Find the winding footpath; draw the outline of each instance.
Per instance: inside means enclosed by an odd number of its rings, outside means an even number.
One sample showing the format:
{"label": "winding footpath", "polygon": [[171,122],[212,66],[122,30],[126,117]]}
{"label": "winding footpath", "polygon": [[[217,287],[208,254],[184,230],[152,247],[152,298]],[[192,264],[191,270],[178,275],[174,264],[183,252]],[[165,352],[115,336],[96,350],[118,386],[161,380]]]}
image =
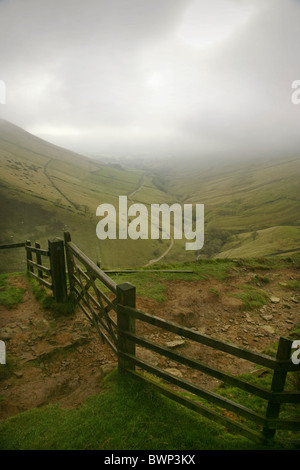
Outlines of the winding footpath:
{"label": "winding footpath", "polygon": [[[171,238],[171,242],[169,246],[162,255],[161,255],[157,258],[151,260],[146,264],[142,267],[147,267],[152,265],[164,258],[170,251],[172,248],[174,244],[174,239],[171,234],[170,236]],[[144,175],[141,180],[137,189],[136,189],[131,193],[127,195],[128,199],[133,203],[134,203],[133,196],[142,188],[144,179]],[[161,228],[158,229],[161,231]]]}

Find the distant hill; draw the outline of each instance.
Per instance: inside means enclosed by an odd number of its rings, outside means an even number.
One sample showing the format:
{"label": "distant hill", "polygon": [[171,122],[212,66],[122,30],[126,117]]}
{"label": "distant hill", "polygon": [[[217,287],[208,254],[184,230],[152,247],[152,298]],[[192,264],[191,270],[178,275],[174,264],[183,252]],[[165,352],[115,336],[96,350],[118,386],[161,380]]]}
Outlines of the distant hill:
{"label": "distant hill", "polygon": [[166,186],[167,190],[175,194],[185,202],[203,202],[206,206],[206,222],[211,226],[247,231],[254,229],[259,230],[280,225],[291,225],[295,226],[300,224],[300,155],[293,158],[256,159],[245,161],[211,163],[209,168],[201,169],[201,166],[190,166],[188,159],[185,163],[185,167],[174,171]]}
{"label": "distant hill", "polygon": [[[105,202],[117,205],[119,195],[128,195],[130,202],[140,202],[148,206],[153,203],[205,203],[205,237],[204,248],[198,253],[184,251],[185,240],[176,240],[172,248],[160,262],[190,261],[198,257],[228,257],[259,256],[299,249],[300,205],[300,157],[288,158],[216,161],[211,160],[201,161],[186,158],[147,162],[147,167],[141,167],[139,161],[134,170],[134,161],[130,159],[130,167],[126,166],[126,161],[101,162],[97,159],[83,156],[49,143],[4,120],[0,120],[0,244],[23,241],[27,239],[46,245],[49,238],[63,235],[64,230],[70,231],[73,239],[92,259],[101,261],[102,265],[113,267],[128,267],[141,265],[158,258],[168,250],[169,240],[111,240],[99,241],[96,236],[96,207]],[[17,254],[10,253],[0,255],[0,269],[13,259],[17,262]]]}
{"label": "distant hill", "polygon": [[[96,207],[103,202],[117,204],[119,195],[129,195],[137,190],[141,185],[142,177],[144,182],[143,190],[151,202],[165,201],[166,196],[158,191],[149,178],[143,178],[142,171],[128,170],[120,166],[106,164],[80,155],[47,142],[4,120],[0,120],[0,211],[1,215],[0,226],[0,244],[23,241],[29,239],[46,244],[48,239],[54,236],[63,236],[63,230],[69,230],[72,234],[73,240],[89,254],[92,258],[110,266],[117,266],[144,264],[157,253],[162,253],[167,242],[126,240],[122,241],[107,240],[100,242],[96,236]],[[0,262],[7,263],[2,252]],[[13,255],[12,251],[7,255],[10,260]]]}

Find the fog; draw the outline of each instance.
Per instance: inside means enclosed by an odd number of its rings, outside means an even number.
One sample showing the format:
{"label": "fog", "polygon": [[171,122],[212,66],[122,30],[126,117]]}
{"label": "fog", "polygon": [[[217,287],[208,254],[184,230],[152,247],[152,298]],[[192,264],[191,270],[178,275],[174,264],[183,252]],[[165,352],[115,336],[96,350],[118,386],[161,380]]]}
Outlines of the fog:
{"label": "fog", "polygon": [[300,0],[131,0],[51,0],[0,0],[0,80],[5,86],[5,101],[0,99],[0,118],[6,119],[34,134],[51,142],[78,152],[110,156],[133,156],[147,158],[173,157],[226,158],[230,155],[241,158],[300,154],[300,106],[292,102],[292,83],[300,78],[299,48],[300,40]]}

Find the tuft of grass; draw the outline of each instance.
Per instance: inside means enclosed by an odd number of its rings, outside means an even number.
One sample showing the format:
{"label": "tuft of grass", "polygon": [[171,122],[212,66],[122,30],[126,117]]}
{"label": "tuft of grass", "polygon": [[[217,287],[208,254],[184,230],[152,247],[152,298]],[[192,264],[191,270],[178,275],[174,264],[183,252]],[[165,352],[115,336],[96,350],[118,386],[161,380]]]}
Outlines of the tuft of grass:
{"label": "tuft of grass", "polygon": [[10,277],[18,275],[17,274],[8,274],[0,275],[0,304],[4,306],[9,309],[13,308],[23,301],[23,295],[26,289],[21,288],[17,288],[9,283]]}
{"label": "tuft of grass", "polygon": [[260,286],[262,284],[266,284],[270,283],[270,278],[263,276],[255,275],[252,280],[252,282],[256,285]]}
{"label": "tuft of grass", "polygon": [[262,290],[256,289],[250,286],[246,285],[244,285],[240,286],[240,288],[243,292],[239,293],[227,294],[229,295],[238,298],[242,300],[244,305],[244,308],[250,310],[258,308],[260,308],[268,302],[268,294]]}
{"label": "tuft of grass", "polygon": [[209,288],[209,292],[214,295],[214,296],[219,297],[220,293],[219,293],[218,289],[214,288]]}
{"label": "tuft of grass", "polygon": [[300,281],[296,280],[292,280],[288,282],[287,282],[285,286],[285,288],[291,290],[295,291],[300,289]]}

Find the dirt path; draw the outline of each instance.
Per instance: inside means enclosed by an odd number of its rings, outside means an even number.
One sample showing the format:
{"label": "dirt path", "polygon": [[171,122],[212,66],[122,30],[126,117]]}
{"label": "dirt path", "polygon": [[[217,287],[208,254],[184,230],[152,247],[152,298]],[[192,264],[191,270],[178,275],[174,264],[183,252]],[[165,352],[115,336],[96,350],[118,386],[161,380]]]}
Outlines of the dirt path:
{"label": "dirt path", "polygon": [[68,198],[57,186],[53,181],[53,180],[50,176],[47,171],[48,166],[52,161],[53,160],[51,157],[45,165],[43,169],[44,174],[46,178],[47,178],[51,185],[63,198],[66,201],[71,205],[71,207],[75,208],[76,210],[80,210],[80,207]]}
{"label": "dirt path", "polygon": [[[22,303],[10,310],[0,305],[0,339],[5,341],[8,359],[7,365],[0,365],[0,419],[7,417],[28,409],[52,403],[58,403],[64,407],[77,407],[90,395],[97,394],[101,391],[103,376],[117,366],[117,358],[110,348],[101,342],[97,333],[80,310],[71,316],[58,318],[42,309],[34,297],[25,276],[21,275],[10,280],[11,285],[26,289]],[[242,301],[229,295],[236,290],[236,286],[251,282],[257,273],[246,271],[241,273],[233,271],[230,283],[218,281],[214,279],[193,281],[165,281],[167,301],[163,303],[137,296],[137,308],[214,337],[257,351],[262,351],[274,344],[280,336],[288,334],[300,321],[300,291],[288,291],[283,285],[291,280],[300,280],[300,272],[285,269],[275,274],[269,273],[270,282],[262,287],[272,296],[276,296],[277,300],[259,309],[247,311],[243,308]],[[184,354],[225,371],[234,374],[254,371],[254,365],[177,336],[173,334],[148,325],[137,322],[137,334],[143,335],[153,341],[165,346],[176,340],[178,350]],[[137,356],[177,375],[212,390],[219,383],[215,379],[137,346]]]}
{"label": "dirt path", "polygon": [[142,188],[144,179],[144,176],[142,176],[142,177],[137,188],[134,191],[127,195],[128,199],[133,203],[134,203],[133,196]]}
{"label": "dirt path", "polygon": [[160,256],[158,258],[151,260],[146,264],[145,263],[144,267],[147,267],[153,264],[154,264],[164,258],[169,253],[172,248],[174,244],[174,239],[171,235],[171,242],[169,246],[165,252]]}
{"label": "dirt path", "polygon": [[[171,234],[170,237],[171,241],[170,244],[166,250],[158,258],[150,260],[148,263],[143,266],[143,267],[147,267],[151,265],[156,263],[165,257],[170,251],[174,245],[174,239]],[[131,202],[134,203],[133,196],[142,188],[144,179],[144,175],[142,178],[142,179],[139,184],[138,188],[129,194],[128,195],[128,200],[129,198]],[[161,229],[159,226],[159,230],[161,231]]]}

